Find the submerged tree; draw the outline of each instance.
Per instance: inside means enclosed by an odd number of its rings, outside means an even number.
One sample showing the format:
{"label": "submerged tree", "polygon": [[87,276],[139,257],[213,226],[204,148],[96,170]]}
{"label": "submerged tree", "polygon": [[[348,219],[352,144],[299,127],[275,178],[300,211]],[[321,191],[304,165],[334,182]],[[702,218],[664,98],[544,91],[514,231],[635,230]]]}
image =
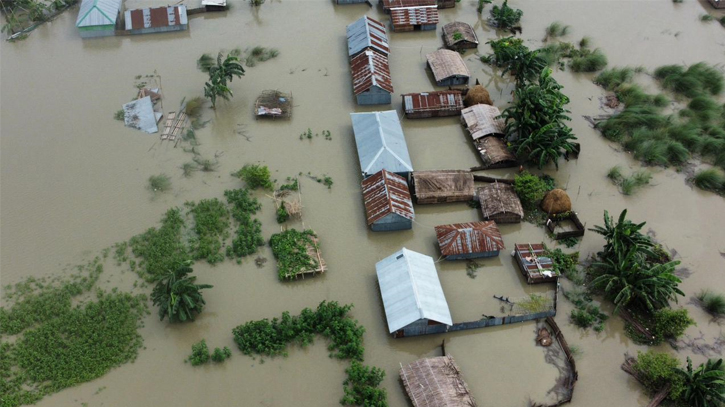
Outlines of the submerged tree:
{"label": "submerged tree", "polygon": [[646,222],[636,224],[626,218],[627,213],[627,209],[623,209],[616,224],[614,218],[609,215],[608,211],[604,210],[604,226],[597,225],[589,230],[604,236],[606,242],[603,252],[599,254],[603,259],[612,258],[619,254],[625,254],[629,252],[634,248],[639,253],[652,257],[657,257],[651,249],[654,245],[650,238],[640,232]]}
{"label": "submerged tree", "polygon": [[215,109],[217,97],[221,97],[225,100],[229,100],[233,95],[231,89],[227,86],[227,82],[232,82],[235,76],[239,78],[245,74],[244,69],[239,61],[238,53],[234,52],[229,53],[223,60],[223,53],[220,52],[217,57],[216,64],[213,64],[210,57],[206,54],[201,57],[198,62],[200,68],[209,73],[209,81],[206,82],[204,88],[204,96],[210,100],[212,104],[212,108]]}
{"label": "submerged tree", "polygon": [[188,276],[193,270],[190,266],[192,261],[186,261],[178,265],[176,269],[170,270],[163,276],[153,289],[151,296],[154,305],[159,305],[159,316],[162,321],[168,315],[170,322],[184,322],[188,320],[193,321],[194,315],[201,312],[205,302],[201,294],[200,290],[214,287],[212,285],[204,284],[195,284],[196,277],[192,276]]}

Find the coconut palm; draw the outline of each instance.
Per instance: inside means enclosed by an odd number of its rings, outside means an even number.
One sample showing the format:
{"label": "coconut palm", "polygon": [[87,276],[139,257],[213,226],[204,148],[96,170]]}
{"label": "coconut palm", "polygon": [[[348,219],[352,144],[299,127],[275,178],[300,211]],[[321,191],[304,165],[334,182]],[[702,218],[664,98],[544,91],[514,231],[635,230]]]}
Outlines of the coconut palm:
{"label": "coconut palm", "polygon": [[684,389],[679,397],[687,406],[694,407],[717,407],[725,403],[725,372],[722,359],[715,360],[710,359],[693,371],[691,359],[688,356],[686,369],[676,369],[675,372],[683,378]]}
{"label": "coconut palm", "polygon": [[170,322],[183,322],[194,319],[194,315],[201,312],[205,302],[201,294],[200,290],[214,287],[207,284],[195,284],[196,277],[187,276],[194,270],[191,267],[191,261],[185,261],[173,270],[169,270],[160,280],[153,289],[151,296],[154,305],[159,305],[159,316],[162,321],[168,315]]}
{"label": "coconut palm", "polygon": [[636,248],[637,252],[653,258],[658,256],[650,250],[654,245],[650,238],[639,232],[647,222],[636,224],[626,219],[627,209],[624,209],[621,213],[616,224],[613,221],[613,217],[609,216],[608,211],[604,210],[604,226],[596,226],[588,230],[602,235],[606,240],[604,250],[601,254],[601,258],[609,258],[618,254],[627,254],[632,248]]}
{"label": "coconut palm", "polygon": [[647,310],[651,312],[668,306],[670,301],[676,301],[676,295],[685,296],[678,286],[681,281],[674,273],[675,267],[679,264],[679,260],[661,264],[651,264],[645,263],[636,246],[631,248],[626,252],[617,252],[615,256],[606,258],[604,262],[593,263],[598,275],[590,284],[595,289],[601,289],[615,304],[615,313],[623,306],[633,305]]}

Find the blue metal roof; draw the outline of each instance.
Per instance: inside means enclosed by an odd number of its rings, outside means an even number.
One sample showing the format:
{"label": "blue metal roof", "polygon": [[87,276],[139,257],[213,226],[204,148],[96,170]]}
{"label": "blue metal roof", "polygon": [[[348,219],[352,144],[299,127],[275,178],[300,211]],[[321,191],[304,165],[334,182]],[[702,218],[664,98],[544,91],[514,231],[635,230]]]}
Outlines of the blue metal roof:
{"label": "blue metal roof", "polygon": [[350,113],[361,169],[363,176],[372,175],[383,169],[396,173],[405,173],[413,171],[413,167],[410,158],[402,128],[396,111],[392,111],[361,113]]}

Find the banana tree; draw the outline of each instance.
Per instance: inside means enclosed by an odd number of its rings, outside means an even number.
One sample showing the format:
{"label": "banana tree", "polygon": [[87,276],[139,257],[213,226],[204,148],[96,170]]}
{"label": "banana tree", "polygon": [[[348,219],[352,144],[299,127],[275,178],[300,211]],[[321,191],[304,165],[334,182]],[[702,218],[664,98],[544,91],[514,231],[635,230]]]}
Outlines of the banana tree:
{"label": "banana tree", "polygon": [[722,359],[715,360],[710,359],[693,371],[691,358],[687,357],[687,365],[686,369],[676,369],[675,372],[684,380],[684,389],[678,398],[684,402],[686,406],[695,407],[717,407],[722,406],[725,401],[725,372]]}
{"label": "banana tree", "polygon": [[207,284],[195,284],[196,276],[188,276],[193,270],[191,267],[191,261],[187,261],[180,264],[173,270],[169,270],[156,285],[153,290],[151,296],[154,305],[159,305],[159,316],[162,321],[168,315],[170,322],[182,322],[194,320],[194,315],[201,312],[205,303],[200,290],[214,287]]}
{"label": "banana tree", "polygon": [[635,248],[637,252],[646,256],[653,258],[658,256],[652,250],[654,244],[650,238],[640,232],[646,222],[636,224],[626,218],[627,212],[625,208],[621,213],[616,224],[613,221],[613,217],[609,216],[608,211],[604,210],[604,226],[595,226],[589,230],[604,236],[606,243],[601,254],[601,258],[609,258],[626,253]]}

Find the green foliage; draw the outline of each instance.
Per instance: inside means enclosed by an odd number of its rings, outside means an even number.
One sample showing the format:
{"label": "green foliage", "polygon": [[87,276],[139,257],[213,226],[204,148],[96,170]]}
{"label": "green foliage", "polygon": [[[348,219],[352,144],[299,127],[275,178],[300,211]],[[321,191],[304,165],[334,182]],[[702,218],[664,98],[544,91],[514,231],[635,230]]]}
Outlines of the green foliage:
{"label": "green foliage", "polygon": [[551,39],[567,35],[571,26],[564,25],[560,22],[557,21],[550,24],[545,30],[546,34],[545,41]]}
{"label": "green foliage", "polygon": [[713,191],[725,191],[725,174],[723,171],[716,168],[711,168],[709,169],[703,170],[696,173],[693,179],[694,184],[700,189]]}
{"label": "green foliage", "polygon": [[518,26],[520,20],[523,15],[523,11],[509,7],[506,0],[504,0],[502,6],[494,5],[491,11],[491,18],[494,26],[500,29],[509,29]]}
{"label": "green foliage", "polygon": [[551,308],[551,301],[542,295],[536,294],[529,294],[529,297],[523,300],[519,300],[516,305],[523,310],[531,314],[545,311]]}
{"label": "green foliage", "polygon": [[700,16],[700,20],[703,22],[710,22],[716,19],[715,18],[715,17],[709,14],[703,14]]}
{"label": "green foliage", "polygon": [[710,66],[703,62],[692,65],[686,69],[682,66],[676,65],[668,65],[657,68],[654,72],[654,76],[661,82],[664,87],[687,97],[692,98],[707,94],[716,95],[720,94],[725,86],[725,80],[722,73],[717,68]]}
{"label": "green foliage", "polygon": [[706,311],[715,317],[725,316],[725,295],[713,292],[709,290],[701,290],[696,296],[704,310]]}
{"label": "green foliage", "polygon": [[492,3],[493,0],[478,0],[477,10],[478,14],[481,14],[486,4],[488,4]]}
{"label": "green foliage", "polygon": [[220,262],[224,260],[224,255],[221,253],[222,243],[229,235],[228,229],[230,225],[229,218],[229,212],[225,204],[216,198],[202,200],[195,204],[186,202],[186,206],[190,208],[189,212],[193,215],[195,236],[190,239],[190,251],[194,259],[206,259],[208,263],[213,264]]}
{"label": "green foliage", "polygon": [[696,325],[694,320],[690,318],[687,309],[682,308],[677,310],[667,309],[663,309],[659,310],[654,313],[654,334],[656,338],[661,340],[668,339],[677,339],[682,336],[687,328],[692,325]]}
{"label": "green foliage", "polygon": [[318,246],[315,233],[311,230],[305,230],[300,232],[295,229],[289,229],[280,233],[272,235],[269,242],[274,256],[278,261],[278,275],[280,280],[290,280],[296,278],[299,273],[316,269],[319,267],[318,260],[308,254],[307,249],[311,247],[317,250]]}
{"label": "green foliage", "polygon": [[608,172],[607,176],[615,185],[619,186],[621,192],[625,195],[631,195],[638,189],[650,183],[652,177],[651,173],[645,170],[641,170],[634,172],[631,176],[627,177],[623,175],[619,166],[615,166]]}
{"label": "green foliage", "polygon": [[549,189],[545,182],[539,177],[528,172],[524,172],[515,176],[514,184],[514,189],[516,193],[521,201],[523,207],[528,210],[533,210],[537,208]]}
{"label": "green foliage", "polygon": [[633,367],[635,371],[643,381],[643,385],[652,393],[656,393],[666,386],[671,384],[670,399],[677,399],[682,391],[684,384],[682,378],[676,373],[679,368],[679,361],[675,358],[665,353],[657,353],[653,351],[649,351],[645,353],[638,352],[637,360]]}
{"label": "green foliage", "polygon": [[550,258],[553,262],[554,270],[558,275],[562,275],[569,279],[577,285],[583,283],[581,280],[580,274],[576,268],[577,264],[578,264],[579,252],[569,254],[565,253],[560,249],[553,249],[545,248],[545,256]]}
{"label": "green foliage", "polygon": [[582,55],[573,57],[571,61],[571,69],[575,72],[594,72],[603,69],[607,65],[608,61],[606,55],[598,49],[596,49],[591,52],[585,53]]}
{"label": "green foliage", "polygon": [[677,400],[680,404],[694,407],[721,407],[725,401],[725,370],[722,359],[710,359],[693,370],[691,358],[687,357],[687,364],[686,369],[676,369],[676,373],[682,380],[683,389]]}
{"label": "green foliage", "polygon": [[466,265],[466,272],[469,277],[473,279],[476,278],[478,270],[484,266],[474,260],[472,260],[468,259]]}
{"label": "green foliage", "polygon": [[245,164],[240,170],[233,174],[235,176],[246,182],[248,188],[253,189],[261,188],[271,190],[274,188],[273,182],[271,180],[271,176],[269,167],[255,164]]}
{"label": "green foliage", "polygon": [[192,366],[196,366],[207,363],[210,359],[210,355],[208,347],[204,339],[201,340],[201,341],[192,345],[192,352],[188,359]]}
{"label": "green foliage", "polygon": [[197,166],[198,169],[204,172],[212,172],[216,171],[219,165],[218,161],[215,159],[213,160],[208,158],[204,158],[198,155],[193,157],[193,161]]}
{"label": "green foliage", "polygon": [[286,222],[289,218],[290,216],[288,212],[285,207],[284,203],[283,201],[277,209],[276,214],[276,216],[277,222],[281,224],[282,223]]}
{"label": "green foliage", "polygon": [[621,167],[617,165],[617,166],[612,167],[607,174],[607,178],[609,178],[613,183],[617,184],[621,182],[624,178],[623,173],[622,175]]}
{"label": "green foliage", "polygon": [[156,282],[162,274],[174,268],[179,264],[192,258],[182,240],[182,232],[185,223],[178,208],[172,208],[167,211],[161,220],[161,225],[158,229],[150,228],[145,232],[130,239],[129,244],[134,255],[141,259],[138,270],[139,276],[150,282]]}
{"label": "green foliage", "polygon": [[237,230],[230,246],[227,247],[227,256],[239,258],[247,256],[257,252],[258,247],[263,246],[264,242],[261,232],[261,222],[252,216],[262,207],[256,198],[252,197],[248,189],[238,189],[234,190],[228,190],[224,193],[231,208],[232,217],[237,221]]}
{"label": "green foliage", "polygon": [[385,377],[385,373],[381,368],[366,366],[357,361],[353,360],[350,367],[346,371],[348,377],[344,382],[344,396],[340,402],[343,405],[374,407],[388,407],[387,394],[385,389],[379,387]]}
{"label": "green foliage", "polygon": [[120,109],[114,113],[114,119],[120,121],[124,121],[125,119],[125,114],[123,109]]}
{"label": "green foliage", "polygon": [[600,308],[592,303],[588,303],[580,307],[573,309],[570,316],[572,322],[579,327],[584,329],[594,327],[595,332],[601,332],[604,328],[604,323],[608,317],[607,315],[601,312]]}
{"label": "green foliage", "polygon": [[626,218],[627,211],[626,209],[621,212],[616,224],[606,209],[604,212],[604,226],[598,226],[588,229],[605,237],[606,242],[603,252],[598,253],[601,259],[615,258],[617,255],[629,253],[633,248],[640,253],[654,257],[657,257],[651,249],[654,245],[650,238],[640,232],[646,222],[635,224]]}
{"label": "green foliage", "polygon": [[299,190],[299,186],[298,179],[296,178],[287,177],[286,181],[289,183],[285,184],[284,184],[280,186],[279,190],[282,191],[297,191]]}
{"label": "green foliage", "polygon": [[193,162],[188,162],[183,164],[181,168],[185,177],[190,177],[194,171],[198,169],[197,165]]}
{"label": "green foliage", "polygon": [[218,347],[214,349],[213,353],[211,355],[211,360],[216,363],[220,363],[231,357],[231,350],[227,347],[226,346],[222,349],[218,348]]}
{"label": "green foliage", "polygon": [[151,296],[154,305],[159,305],[159,316],[162,321],[167,315],[170,322],[185,322],[194,320],[194,315],[201,312],[205,303],[200,290],[214,287],[207,284],[195,284],[196,276],[188,276],[194,271],[190,266],[192,261],[186,261],[169,270],[164,274],[160,278],[153,290]]}
{"label": "green foliage", "polygon": [[224,58],[223,53],[219,52],[215,65],[209,54],[204,54],[197,62],[198,67],[203,71],[209,73],[209,80],[205,83],[204,90],[204,97],[210,99],[212,106],[215,110],[217,97],[227,100],[234,95],[226,83],[232,82],[234,77],[241,78],[245,73],[244,69],[240,63],[237,55],[230,53]]}
{"label": "green foliage", "polygon": [[531,51],[523,44],[523,40],[512,37],[508,37],[498,40],[493,40],[488,42],[491,46],[493,50],[493,54],[481,57],[481,62],[492,64],[504,68],[501,75],[504,76],[508,73],[512,74],[515,78],[518,86],[522,86],[527,83],[537,79],[547,64],[545,59],[539,55],[539,51]]}
{"label": "green foliage", "polygon": [[170,177],[167,175],[162,173],[162,174],[150,176],[148,180],[149,185],[149,189],[154,192],[165,192],[171,189],[171,185],[172,185]]}
{"label": "green foliage", "polygon": [[463,39],[463,34],[459,32],[454,32],[453,36],[453,40],[455,41],[459,41]]}

